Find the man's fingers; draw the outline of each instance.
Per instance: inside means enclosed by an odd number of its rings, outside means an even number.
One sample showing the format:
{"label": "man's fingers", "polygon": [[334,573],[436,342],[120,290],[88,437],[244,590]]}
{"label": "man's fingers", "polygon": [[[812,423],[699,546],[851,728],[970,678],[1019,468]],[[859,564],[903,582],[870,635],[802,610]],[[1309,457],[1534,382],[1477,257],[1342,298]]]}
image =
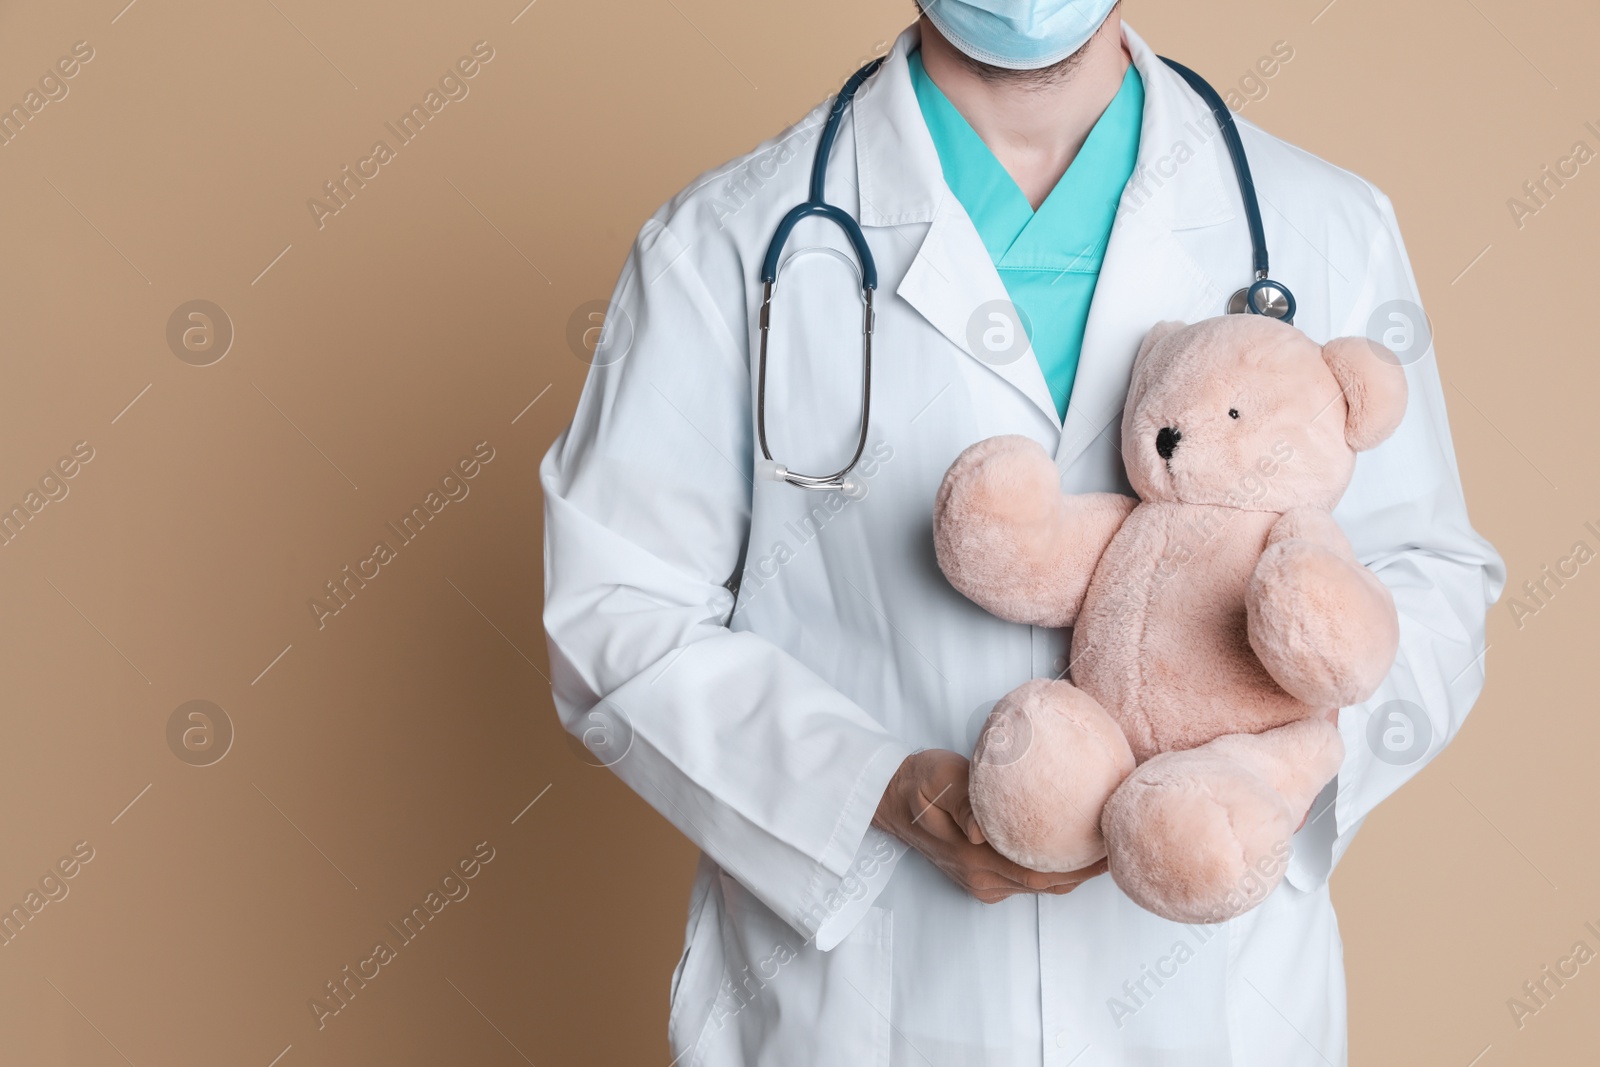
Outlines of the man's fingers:
{"label": "man's fingers", "polygon": [[1030,889],[1043,892],[1056,892],[1075,887],[1107,870],[1107,863],[1104,858],[1095,863],[1080,869],[1068,872],[1037,872],[1018,867],[1020,874],[1016,876]]}
{"label": "man's fingers", "polygon": [[[1035,872],[1009,863],[995,853],[992,858],[1000,859],[998,865],[957,866],[958,873],[952,875],[970,895],[984,903],[995,903],[1021,893],[1041,893],[1051,895],[1065,895],[1108,869],[1105,859],[1073,872]],[[987,854],[993,851],[985,846],[980,850]]]}
{"label": "man's fingers", "polygon": [[970,895],[985,903],[995,903],[1020,893],[1065,893],[1106,869],[1104,861],[1073,872],[1041,872],[1029,870],[1005,858],[989,844],[971,806],[969,787],[970,762],[957,753],[931,749],[920,756],[921,767],[910,794],[913,809],[902,837],[938,865],[946,875]]}
{"label": "man's fingers", "polygon": [[950,761],[944,780],[940,781],[929,802],[948,814],[972,845],[982,845],[986,839],[972,809],[969,791],[969,762],[964,759]]}
{"label": "man's fingers", "polygon": [[1078,882],[1105,870],[1105,860],[1080,871],[1066,872],[1038,872],[1022,866],[1008,859],[986,842],[960,846],[957,851],[958,861],[971,870],[984,872],[1008,885],[1029,891],[1041,891],[1067,881]]}
{"label": "man's fingers", "polygon": [[969,798],[965,798],[959,810],[952,814],[956,821],[963,829],[969,842],[973,845],[985,845],[987,840],[971,806]]}
{"label": "man's fingers", "polygon": [[1084,881],[1108,871],[1108,859],[1103,858],[1095,863],[1070,873],[1080,881]]}
{"label": "man's fingers", "polygon": [[1024,867],[994,852],[995,863],[992,868],[999,874],[1009,880],[1036,891],[1041,890],[1071,878],[1072,873],[1040,872]]}
{"label": "man's fingers", "polygon": [[995,904],[1014,896],[1016,892],[996,891],[980,891],[972,894],[980,903],[987,904]]}
{"label": "man's fingers", "polygon": [[985,904],[997,903],[1016,895],[1029,891],[1024,887],[1009,883],[1002,879],[992,877],[971,879],[964,887],[976,899]]}
{"label": "man's fingers", "polygon": [[972,895],[977,896],[984,892],[1003,892],[1010,894],[1035,891],[1020,878],[1013,877],[1001,868],[1007,863],[988,845],[971,845],[961,838],[954,842],[946,858],[940,865],[951,879]]}
{"label": "man's fingers", "polygon": [[1106,862],[1102,861],[1096,864],[1065,876],[1069,879],[1043,891],[1049,894],[1060,895],[1070,892],[1090,880],[1106,872]]}

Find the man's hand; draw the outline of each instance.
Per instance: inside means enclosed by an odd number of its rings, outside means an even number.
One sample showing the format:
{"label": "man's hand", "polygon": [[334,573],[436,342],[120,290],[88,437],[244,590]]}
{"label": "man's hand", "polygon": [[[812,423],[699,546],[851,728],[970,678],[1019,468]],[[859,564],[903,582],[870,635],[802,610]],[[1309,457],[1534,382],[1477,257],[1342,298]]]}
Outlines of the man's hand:
{"label": "man's hand", "polygon": [[1028,870],[1004,858],[986,842],[972,811],[968,795],[969,761],[954,751],[932,749],[915,753],[904,761],[891,780],[877,808],[873,824],[917,850],[959,886],[983,903],[994,903],[1019,893],[1065,894],[1106,869],[1105,860],[1069,873],[1042,873]]}

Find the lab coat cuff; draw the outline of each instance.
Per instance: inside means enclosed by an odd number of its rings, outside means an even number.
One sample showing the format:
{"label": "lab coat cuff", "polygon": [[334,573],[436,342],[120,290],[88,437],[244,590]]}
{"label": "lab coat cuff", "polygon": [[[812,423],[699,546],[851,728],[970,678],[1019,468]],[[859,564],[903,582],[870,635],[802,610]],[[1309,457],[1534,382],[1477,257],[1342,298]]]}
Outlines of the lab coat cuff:
{"label": "lab coat cuff", "polygon": [[900,858],[909,848],[883,831],[872,826],[864,837],[862,846],[849,871],[830,886],[812,907],[812,916],[821,919],[812,936],[819,951],[830,951],[842,942],[871,909],[887,885]]}
{"label": "lab coat cuff", "polygon": [[885,886],[904,849],[895,839],[870,824],[893,774],[916,749],[897,742],[882,745],[864,765],[838,819],[822,863],[812,877],[794,925],[815,940],[819,949],[826,951],[837,945],[865,914]]}
{"label": "lab coat cuff", "polygon": [[1293,838],[1291,857],[1284,879],[1301,891],[1312,892],[1326,884],[1368,812],[1356,810],[1362,784],[1367,780],[1375,762],[1368,749],[1358,708],[1341,709],[1339,726],[1345,745],[1346,757],[1337,775],[1323,789],[1312,803],[1304,824]]}
{"label": "lab coat cuff", "polygon": [[1301,891],[1312,892],[1320,888],[1328,881],[1335,862],[1335,849],[1338,839],[1337,815],[1338,777],[1336,776],[1313,801],[1303,826],[1293,837],[1291,854],[1285,876],[1286,881]]}
{"label": "lab coat cuff", "polygon": [[841,811],[822,857],[822,866],[832,875],[842,877],[853,869],[872,819],[892,777],[904,761],[917,750],[898,742],[890,742],[879,747],[862,767]]}

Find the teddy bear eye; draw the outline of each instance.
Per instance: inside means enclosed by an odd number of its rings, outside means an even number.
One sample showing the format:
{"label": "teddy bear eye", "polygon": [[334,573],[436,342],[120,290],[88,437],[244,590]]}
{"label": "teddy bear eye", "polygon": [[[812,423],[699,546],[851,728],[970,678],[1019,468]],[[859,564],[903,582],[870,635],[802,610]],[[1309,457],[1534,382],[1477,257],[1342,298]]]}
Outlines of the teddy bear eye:
{"label": "teddy bear eye", "polygon": [[1229,417],[1236,420],[1240,417],[1238,409],[1230,408],[1228,412]]}

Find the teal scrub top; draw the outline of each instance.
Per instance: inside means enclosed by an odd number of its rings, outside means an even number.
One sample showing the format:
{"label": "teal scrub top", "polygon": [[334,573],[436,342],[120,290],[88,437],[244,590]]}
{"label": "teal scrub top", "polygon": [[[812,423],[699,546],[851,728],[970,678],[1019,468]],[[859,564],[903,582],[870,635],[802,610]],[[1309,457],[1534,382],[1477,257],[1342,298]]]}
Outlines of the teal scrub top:
{"label": "teal scrub top", "polygon": [[926,74],[919,51],[908,57],[915,93],[939,157],[945,181],[970,216],[1028,330],[1028,336],[1060,417],[1065,418],[1090,308],[1119,201],[1136,165],[1144,100],[1143,82],[1131,63],[1118,93],[1097,121],[1071,165],[1035,213],[1020,188],[958,110]]}

